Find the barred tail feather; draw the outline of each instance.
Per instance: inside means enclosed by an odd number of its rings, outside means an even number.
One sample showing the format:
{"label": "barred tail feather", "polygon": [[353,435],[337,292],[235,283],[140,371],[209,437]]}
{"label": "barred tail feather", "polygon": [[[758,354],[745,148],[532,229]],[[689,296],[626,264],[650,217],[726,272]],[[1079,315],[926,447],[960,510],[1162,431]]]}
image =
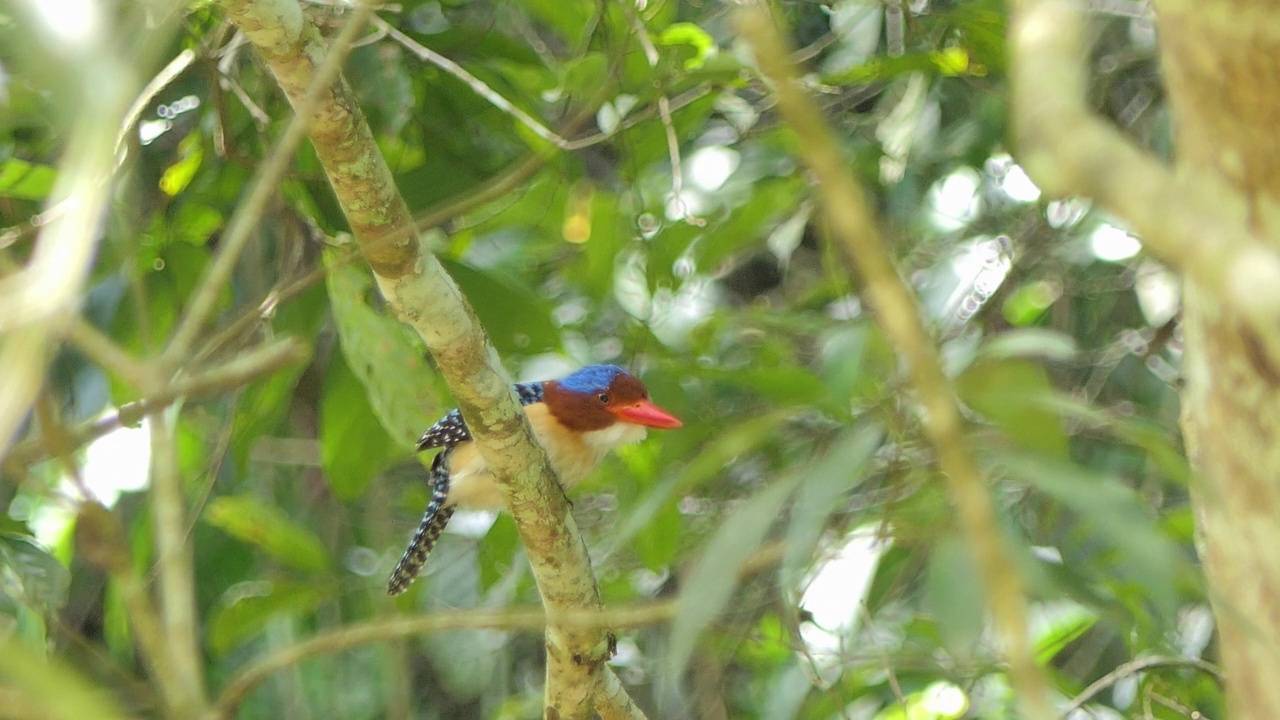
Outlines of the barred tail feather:
{"label": "barred tail feather", "polygon": [[429,508],[425,514],[415,535],[393,572],[387,584],[387,595],[394,596],[404,593],[422,569],[437,541],[455,510],[454,505],[441,508]]}
{"label": "barred tail feather", "polygon": [[406,591],[419,573],[455,510],[454,505],[445,506],[450,482],[447,465],[446,453],[440,453],[433,462],[430,478],[432,489],[432,498],[408,547],[394,570],[387,584],[388,595],[395,596]]}

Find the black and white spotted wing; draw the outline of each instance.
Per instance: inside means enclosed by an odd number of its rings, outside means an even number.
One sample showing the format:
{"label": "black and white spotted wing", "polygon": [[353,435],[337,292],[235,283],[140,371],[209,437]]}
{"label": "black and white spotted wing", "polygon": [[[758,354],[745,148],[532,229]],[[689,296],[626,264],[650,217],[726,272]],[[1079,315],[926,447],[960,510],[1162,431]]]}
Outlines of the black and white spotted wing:
{"label": "black and white spotted wing", "polygon": [[[473,439],[460,412],[456,409],[451,411],[426,431],[418,441],[417,448],[419,452],[437,447],[449,447]],[[543,398],[543,382],[514,384],[514,389],[522,406],[541,402]]]}
{"label": "black and white spotted wing", "polygon": [[[445,448],[434,458],[428,478],[432,496],[415,534],[388,581],[387,594],[394,596],[405,592],[419,573],[454,512],[454,506],[445,505],[450,484],[448,464],[452,449],[460,443],[472,440],[470,432],[459,411],[455,409],[435,424],[420,438],[417,448],[421,451],[437,447]],[[542,382],[517,384],[514,388],[521,404],[525,406],[543,401]]]}

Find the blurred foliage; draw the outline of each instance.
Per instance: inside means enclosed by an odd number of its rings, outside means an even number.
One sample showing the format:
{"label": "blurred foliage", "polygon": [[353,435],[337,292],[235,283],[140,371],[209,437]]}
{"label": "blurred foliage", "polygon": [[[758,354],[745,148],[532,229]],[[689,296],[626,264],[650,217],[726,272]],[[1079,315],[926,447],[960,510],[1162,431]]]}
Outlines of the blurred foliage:
{"label": "blurred foliage", "polygon": [[[623,449],[574,498],[607,605],[678,596],[681,610],[672,626],[622,633],[616,669],[653,718],[1013,718],[1009,689],[983,614],[983,598],[900,369],[823,230],[807,179],[731,25],[731,3],[412,0],[379,11],[385,21],[461,65],[514,105],[580,143],[560,152],[462,82],[381,33],[353,51],[345,71],[412,209],[443,219],[432,241],[518,379],[544,379],[593,361],[632,367],[685,426]],[[1037,650],[1063,703],[1135,657],[1215,658],[1204,585],[1193,559],[1187,469],[1177,433],[1177,286],[1115,224],[1082,202],[1041,200],[1005,147],[1005,10],[998,0],[922,0],[900,5],[852,0],[779,2],[805,65],[936,332],[1033,599]],[[382,588],[428,497],[410,442],[451,403],[417,339],[387,316],[365,265],[342,249],[346,226],[312,150],[305,146],[225,291],[195,360],[216,367],[268,337],[295,336],[314,346],[311,362],[182,409],[177,449],[189,506],[207,673],[213,697],[249,663],[320,632],[399,613],[537,603],[511,520],[459,519],[407,596],[388,602]],[[286,101],[214,4],[192,4],[167,56],[192,47],[198,57],[143,110],[82,308],[86,319],[135,356],[155,352],[188,304],[253,171],[291,116]],[[0,675],[37,693],[70,672],[78,676],[68,708],[100,685],[128,712],[157,713],[115,580],[76,556],[68,524],[84,491],[114,502],[138,568],[152,568],[149,509],[135,490],[114,498],[133,465],[86,452],[7,470],[0,488],[0,643],[57,661],[48,674],[0,661]],[[306,659],[248,695],[239,717],[516,718],[538,713],[543,644],[530,632],[455,631]],[[6,42],[23,28],[0,8],[0,245],[11,264],[29,255],[62,147],[68,109],[38,65],[49,47]],[[1108,10],[1091,25],[1097,108],[1157,151],[1169,146],[1149,16]],[[1089,703],[1101,715],[1222,716],[1221,689],[1211,676],[1179,663],[1120,675]],[[55,422],[72,429],[139,395],[125,380],[68,348],[52,364],[45,402]],[[307,10],[329,33],[344,20],[336,5],[313,4]],[[532,167],[509,193],[475,203],[487,185]],[[668,148],[668,132],[680,143],[679,196]],[[122,31],[140,19],[113,4]]]}

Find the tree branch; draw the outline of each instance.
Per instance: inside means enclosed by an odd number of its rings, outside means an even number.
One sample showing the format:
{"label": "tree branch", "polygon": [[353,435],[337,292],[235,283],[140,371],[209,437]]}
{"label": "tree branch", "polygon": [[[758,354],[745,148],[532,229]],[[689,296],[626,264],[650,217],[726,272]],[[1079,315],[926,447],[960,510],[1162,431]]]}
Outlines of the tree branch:
{"label": "tree branch", "polygon": [[[70,449],[77,448],[121,427],[137,425],[145,417],[161,410],[182,399],[196,400],[230,391],[291,365],[305,361],[311,355],[308,346],[295,338],[285,338],[241,353],[231,361],[207,371],[197,371],[192,375],[180,378],[140,400],[123,405],[115,413],[70,430],[65,445]],[[26,466],[47,459],[51,453],[44,435],[24,441],[15,447],[4,462],[6,468]]]}
{"label": "tree branch", "polygon": [[[311,657],[339,652],[370,643],[398,640],[427,633],[467,629],[509,630],[545,628],[548,623],[547,612],[537,608],[436,611],[429,615],[401,616],[352,625],[319,634],[258,661],[232,680],[215,704],[216,716],[231,718],[250,691],[276,672]],[[665,600],[611,609],[567,611],[554,617],[554,621],[567,627],[594,629],[609,627],[638,627],[667,622],[674,618],[678,608],[677,600]],[[614,696],[613,688],[621,689],[616,677],[603,678],[604,694]],[[618,705],[631,701],[624,689],[618,697]]]}
{"label": "tree branch", "polygon": [[160,613],[165,641],[166,660],[173,665],[166,670],[178,679],[180,696],[169,699],[179,718],[197,718],[206,705],[203,670],[203,654],[200,649],[198,613],[196,608],[194,550],[186,541],[186,506],[177,454],[177,413],[172,407],[170,412],[162,413],[148,424],[151,454],[150,502],[159,584]]}
{"label": "tree branch", "polygon": [[[413,227],[413,220],[345,80],[341,78],[325,88],[310,127],[311,139],[356,238],[369,259],[381,292],[400,319],[412,326],[424,340],[451,389],[487,463],[498,480],[526,547],[545,606],[553,616],[567,610],[600,608],[599,594],[587,555],[568,502],[512,391],[510,380],[465,298],[431,253],[423,236],[386,243],[381,240]],[[223,8],[257,48],[294,106],[310,87],[327,46],[316,27],[306,19],[295,0],[221,0]],[[554,623],[547,628],[546,714],[564,718],[586,718],[591,711],[598,672],[609,652],[606,632],[599,627],[583,628]]]}
{"label": "tree branch", "polygon": [[840,242],[849,261],[865,283],[865,290],[880,325],[903,362],[920,405],[919,412],[924,430],[937,451],[939,465],[958,510],[959,520],[985,588],[998,633],[1009,659],[1011,680],[1027,718],[1047,720],[1055,716],[1050,705],[1047,684],[1035,660],[1028,634],[1026,600],[1010,551],[1003,540],[990,496],[965,438],[958,403],[944,373],[937,352],[922,322],[914,297],[898,275],[864,195],[849,171],[850,164],[818,107],[800,85],[775,23],[766,6],[759,2],[741,9],[736,23],[753,50],[762,75],[772,85],[783,117],[800,138],[798,152],[815,176],[832,235]]}
{"label": "tree branch", "polygon": [[155,681],[167,713],[176,717],[192,711],[189,689],[177,648],[162,625],[144,581],[134,564],[126,533],[118,517],[96,501],[90,500],[80,504],[75,525],[77,553],[89,563],[110,574],[117,583],[129,619],[131,630],[150,675]]}
{"label": "tree branch", "polygon": [[1064,720],[1104,689],[1129,676],[1157,667],[1184,666],[1191,667],[1214,678],[1221,683],[1224,679],[1221,671],[1214,665],[1199,658],[1180,656],[1154,656],[1134,660],[1119,666],[1090,685],[1073,699],[1061,712],[1061,716]]}
{"label": "tree branch", "polygon": [[[132,69],[117,55],[115,48],[101,32],[93,32],[73,48],[67,48],[66,67],[48,69],[52,76],[80,79],[67,86],[80,92],[68,100],[80,108],[70,129],[65,153],[59,164],[55,182],[46,204],[47,211],[58,208],[39,232],[38,239],[25,270],[0,280],[0,301],[6,309],[5,317],[14,321],[0,348],[0,377],[5,378],[0,390],[0,459],[6,454],[43,384],[52,345],[77,311],[99,234],[100,223],[113,189],[115,134],[126,111],[136,83]],[[45,19],[30,17],[31,26],[38,32],[46,27]],[[81,67],[95,69],[93,78],[80,78]],[[16,6],[21,13],[28,3]]]}
{"label": "tree branch", "polygon": [[[342,64],[357,34],[372,11],[368,5],[360,4],[335,41],[332,53],[325,47],[316,48],[314,71],[289,99],[296,113],[267,160],[259,166],[249,192],[234,215],[222,240],[218,254],[199,284],[162,357],[163,364],[175,367],[183,360],[213,309],[224,286],[229,282],[239,257],[253,235],[270,199],[274,196],[289,167],[296,150],[308,132],[312,113],[328,96],[328,87],[340,74]],[[282,3],[279,7],[267,9],[279,12],[272,18],[283,27],[312,27],[297,4]],[[394,252],[394,247],[379,248],[379,252]]]}
{"label": "tree branch", "polygon": [[1012,126],[1019,159],[1035,182],[1049,195],[1086,195],[1129,223],[1151,253],[1210,291],[1252,325],[1258,336],[1279,359],[1280,337],[1272,330],[1280,320],[1280,257],[1250,232],[1246,205],[1206,173],[1182,178],[1151,153],[1142,149],[1086,107],[1086,76],[1082,41],[1085,6],[1075,0],[1013,0],[1010,29],[1011,77],[1013,89]]}

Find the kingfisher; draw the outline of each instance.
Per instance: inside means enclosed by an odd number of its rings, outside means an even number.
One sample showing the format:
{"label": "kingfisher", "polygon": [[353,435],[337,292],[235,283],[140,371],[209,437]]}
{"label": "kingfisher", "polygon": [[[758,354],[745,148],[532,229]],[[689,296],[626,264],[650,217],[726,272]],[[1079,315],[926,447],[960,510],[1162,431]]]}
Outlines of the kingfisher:
{"label": "kingfisher", "polygon": [[[533,430],[565,490],[584,479],[610,450],[644,439],[647,428],[670,429],[681,427],[683,422],[653,403],[643,382],[617,365],[602,364],[584,367],[562,379],[517,384],[513,387]],[[433,459],[429,475],[432,497],[414,536],[387,583],[387,594],[394,596],[405,592],[418,574],[455,509],[502,509],[504,502],[495,479],[481,455],[460,412],[455,408],[427,430],[417,442],[418,453],[433,448],[443,448]]]}

